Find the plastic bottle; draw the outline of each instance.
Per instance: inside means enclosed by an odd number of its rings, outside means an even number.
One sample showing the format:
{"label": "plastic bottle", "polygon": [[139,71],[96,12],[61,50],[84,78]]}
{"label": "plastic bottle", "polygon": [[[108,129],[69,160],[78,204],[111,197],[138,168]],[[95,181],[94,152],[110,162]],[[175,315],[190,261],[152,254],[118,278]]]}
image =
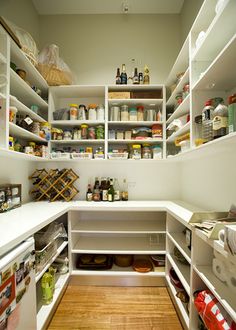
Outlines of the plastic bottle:
{"label": "plastic bottle", "polygon": [[236,131],[236,94],[235,94],[229,97],[229,99],[228,104],[229,102],[228,111],[228,123],[229,133],[232,133]]}
{"label": "plastic bottle", "polygon": [[44,305],[47,305],[51,303],[53,299],[53,279],[52,275],[48,272],[45,272],[43,276],[41,281],[42,295],[42,301]]}
{"label": "plastic bottle", "polygon": [[221,103],[217,105],[218,106],[214,109],[213,116],[213,135],[214,139],[221,137],[227,134],[228,130],[228,110],[227,106],[222,103]]}
{"label": "plastic bottle", "polygon": [[213,117],[213,113],[214,109],[212,105],[212,101],[211,100],[207,100],[209,101],[206,101],[205,106],[202,112],[202,135],[204,143],[207,142],[211,141],[213,138],[213,123],[212,121]]}
{"label": "plastic bottle", "polygon": [[118,179],[115,178],[114,183],[114,201],[119,201],[120,199],[120,188],[119,184]]}
{"label": "plastic bottle", "polygon": [[122,201],[128,201],[128,184],[126,179],[123,179],[122,189],[121,196]]}

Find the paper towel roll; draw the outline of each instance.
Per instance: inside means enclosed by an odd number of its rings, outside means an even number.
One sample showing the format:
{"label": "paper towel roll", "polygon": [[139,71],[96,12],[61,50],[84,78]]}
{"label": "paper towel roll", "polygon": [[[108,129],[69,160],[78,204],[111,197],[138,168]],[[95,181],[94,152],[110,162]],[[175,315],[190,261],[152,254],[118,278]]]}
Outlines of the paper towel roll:
{"label": "paper towel roll", "polygon": [[218,259],[214,258],[213,260],[212,267],[213,272],[217,278],[223,282],[227,281],[226,280],[226,277],[225,266],[224,262]]}
{"label": "paper towel roll", "polygon": [[218,234],[218,238],[224,245],[225,231],[224,229],[223,229],[221,229]]}
{"label": "paper towel roll", "polygon": [[227,272],[226,275],[226,283],[229,288],[232,292],[236,294],[236,274],[231,271],[229,272]]}

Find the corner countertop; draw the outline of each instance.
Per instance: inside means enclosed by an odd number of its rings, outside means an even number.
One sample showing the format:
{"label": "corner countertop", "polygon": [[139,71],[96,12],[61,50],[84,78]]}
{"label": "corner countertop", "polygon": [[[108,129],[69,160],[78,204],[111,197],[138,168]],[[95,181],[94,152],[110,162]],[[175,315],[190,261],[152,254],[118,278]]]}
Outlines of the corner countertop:
{"label": "corner countertop", "polygon": [[116,202],[112,203],[102,202],[73,201],[71,202],[33,202],[22,205],[21,207],[10,211],[6,213],[0,214],[0,256],[6,253],[27,238],[62,215],[70,211],[148,211],[166,211],[183,223],[188,224],[194,212],[201,212],[202,210],[194,206],[187,204],[182,201],[138,201]]}

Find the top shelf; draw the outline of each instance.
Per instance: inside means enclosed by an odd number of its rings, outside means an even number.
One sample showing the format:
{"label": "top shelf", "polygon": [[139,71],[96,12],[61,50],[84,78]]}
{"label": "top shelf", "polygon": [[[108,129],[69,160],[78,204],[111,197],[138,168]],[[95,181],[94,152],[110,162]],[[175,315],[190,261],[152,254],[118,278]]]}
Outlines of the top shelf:
{"label": "top shelf", "polygon": [[160,90],[164,88],[165,86],[163,84],[151,85],[127,85],[123,84],[125,85],[110,85],[108,86],[108,90],[109,92],[116,91],[128,91],[145,90],[143,91],[150,90]]}
{"label": "top shelf", "polygon": [[11,45],[10,43],[11,53],[11,62],[13,62],[16,64],[17,68],[24,69],[26,72],[26,76],[31,85],[34,85],[38,87],[44,93],[42,94],[47,94],[48,89],[48,85],[46,81],[35,67],[21,50],[11,38]]}

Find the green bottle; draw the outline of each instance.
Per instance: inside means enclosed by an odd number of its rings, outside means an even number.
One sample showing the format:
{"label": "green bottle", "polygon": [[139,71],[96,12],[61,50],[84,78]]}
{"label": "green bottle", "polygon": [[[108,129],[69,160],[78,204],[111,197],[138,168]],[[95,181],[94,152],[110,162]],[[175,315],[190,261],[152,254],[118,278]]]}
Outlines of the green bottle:
{"label": "green bottle", "polygon": [[236,131],[236,94],[233,95],[229,97],[228,115],[228,121],[229,133],[232,133]]}
{"label": "green bottle", "polygon": [[53,279],[52,275],[48,272],[45,272],[41,280],[42,296],[42,301],[44,305],[47,305],[51,303],[53,299],[53,289],[52,287],[53,283]]}

